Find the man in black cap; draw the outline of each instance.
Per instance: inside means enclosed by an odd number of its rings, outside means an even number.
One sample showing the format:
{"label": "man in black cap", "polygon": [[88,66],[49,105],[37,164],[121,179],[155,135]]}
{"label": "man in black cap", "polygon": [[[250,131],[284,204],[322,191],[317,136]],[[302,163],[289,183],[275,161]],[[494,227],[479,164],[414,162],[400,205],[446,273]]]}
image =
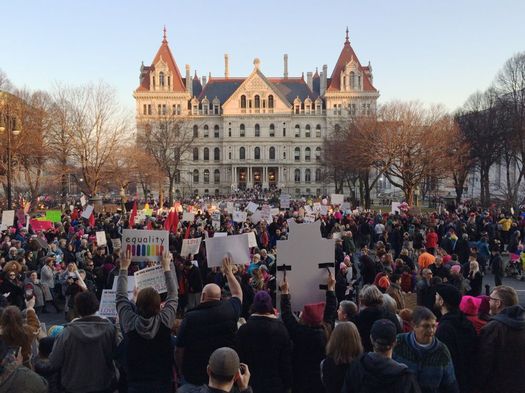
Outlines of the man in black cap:
{"label": "man in black cap", "polygon": [[392,359],[393,348],[396,342],[397,329],[392,321],[385,319],[378,319],[372,326],[370,336],[373,348],[373,352],[366,353],[358,359],[350,364],[349,368],[346,374],[342,392],[348,393],[361,392],[392,393],[415,393],[421,391],[414,375],[406,365],[397,362]]}
{"label": "man in black cap", "polygon": [[252,389],[249,385],[250,373],[247,365],[240,362],[239,358],[235,350],[228,347],[222,347],[215,350],[210,356],[207,368],[207,373],[209,377],[208,385],[202,387],[199,393],[227,393],[232,392],[235,384],[236,386],[235,392],[244,393],[252,393]]}
{"label": "man in black cap", "polygon": [[459,388],[462,393],[469,393],[473,391],[474,375],[475,369],[472,365],[476,362],[477,334],[472,324],[460,310],[461,295],[458,289],[451,285],[439,285],[436,289],[436,309],[440,310],[442,316],[439,322],[435,336],[446,345],[449,349],[454,366]]}

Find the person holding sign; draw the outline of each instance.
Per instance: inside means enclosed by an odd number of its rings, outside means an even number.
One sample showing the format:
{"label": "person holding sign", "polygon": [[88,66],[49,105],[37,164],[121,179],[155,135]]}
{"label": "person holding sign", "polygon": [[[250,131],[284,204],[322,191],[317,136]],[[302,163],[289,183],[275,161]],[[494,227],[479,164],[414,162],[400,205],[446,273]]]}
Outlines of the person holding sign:
{"label": "person holding sign", "polygon": [[138,292],[135,307],[128,298],[127,290],[128,270],[131,263],[131,253],[129,250],[121,255],[120,270],[117,283],[116,306],[126,343],[124,353],[128,382],[128,392],[133,393],[145,392],[152,393],[168,393],[172,391],[174,359],[173,355],[173,345],[171,339],[171,330],[175,323],[178,300],[178,287],[175,273],[171,271],[172,254],[168,251],[164,251],[161,261],[167,288],[167,296],[164,306],[161,311],[161,299],[156,290],[150,287],[143,288]]}
{"label": "person holding sign", "polygon": [[176,353],[177,365],[187,383],[178,389],[179,393],[197,392],[200,387],[208,382],[208,376],[206,372],[209,357],[217,349],[221,347],[234,347],[236,342],[237,322],[241,313],[243,296],[241,287],[233,272],[233,263],[231,257],[227,256],[223,258],[222,267],[232,295],[230,299],[221,301],[221,288],[215,284],[207,284],[203,289],[200,304],[195,308],[187,312],[179,330]]}

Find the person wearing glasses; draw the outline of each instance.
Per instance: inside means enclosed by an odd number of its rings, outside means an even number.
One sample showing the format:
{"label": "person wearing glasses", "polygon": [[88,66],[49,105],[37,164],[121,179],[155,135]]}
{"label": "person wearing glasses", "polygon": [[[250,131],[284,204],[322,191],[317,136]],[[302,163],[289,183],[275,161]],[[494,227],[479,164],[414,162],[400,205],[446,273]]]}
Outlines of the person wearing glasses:
{"label": "person wearing glasses", "polygon": [[479,388],[482,393],[495,392],[516,393],[525,391],[525,384],[523,374],[525,367],[525,309],[520,306],[516,290],[510,287],[502,285],[494,288],[489,298],[491,320],[480,330],[479,361],[479,370],[483,370],[479,375]]}

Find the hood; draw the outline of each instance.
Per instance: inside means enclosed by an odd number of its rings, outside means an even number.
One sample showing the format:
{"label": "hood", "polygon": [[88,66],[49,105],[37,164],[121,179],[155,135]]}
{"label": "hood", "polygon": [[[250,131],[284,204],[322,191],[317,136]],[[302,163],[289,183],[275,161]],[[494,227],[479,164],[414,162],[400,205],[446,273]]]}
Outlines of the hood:
{"label": "hood", "polygon": [[109,330],[114,335],[114,326],[110,321],[96,316],[92,316],[90,317],[80,318],[73,321],[65,327],[70,331],[70,334],[80,341],[86,343],[88,343],[99,340],[108,334]]}
{"label": "hood", "polygon": [[369,386],[385,386],[394,383],[398,378],[401,375],[408,372],[408,367],[391,359],[376,353],[371,352],[362,356],[360,360],[360,367],[365,378]]}
{"label": "hood", "polygon": [[[460,330],[467,330],[472,328],[471,322],[467,319],[465,314],[459,310],[449,312],[442,316],[439,322],[441,324],[445,323],[449,323],[457,329]],[[439,329],[439,324],[438,327]]]}
{"label": "hood", "polygon": [[159,330],[161,323],[160,315],[156,315],[149,318],[145,318],[137,315],[133,325],[135,330],[142,338],[147,339],[152,339],[155,337]]}
{"label": "hood", "polygon": [[513,329],[520,330],[525,330],[525,309],[519,305],[514,306],[506,307],[498,314],[491,319],[496,320],[504,324]]}

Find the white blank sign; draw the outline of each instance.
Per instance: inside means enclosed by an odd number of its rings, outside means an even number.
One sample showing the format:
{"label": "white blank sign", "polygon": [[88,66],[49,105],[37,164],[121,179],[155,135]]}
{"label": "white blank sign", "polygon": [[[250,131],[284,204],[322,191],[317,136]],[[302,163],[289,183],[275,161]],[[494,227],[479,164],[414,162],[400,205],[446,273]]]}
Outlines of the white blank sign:
{"label": "white blank sign", "polygon": [[250,261],[249,244],[249,240],[247,235],[244,234],[240,235],[236,235],[216,238],[218,237],[205,239],[207,259],[209,267],[220,266],[222,265],[222,261],[225,256],[231,256],[234,264],[245,264]]}

